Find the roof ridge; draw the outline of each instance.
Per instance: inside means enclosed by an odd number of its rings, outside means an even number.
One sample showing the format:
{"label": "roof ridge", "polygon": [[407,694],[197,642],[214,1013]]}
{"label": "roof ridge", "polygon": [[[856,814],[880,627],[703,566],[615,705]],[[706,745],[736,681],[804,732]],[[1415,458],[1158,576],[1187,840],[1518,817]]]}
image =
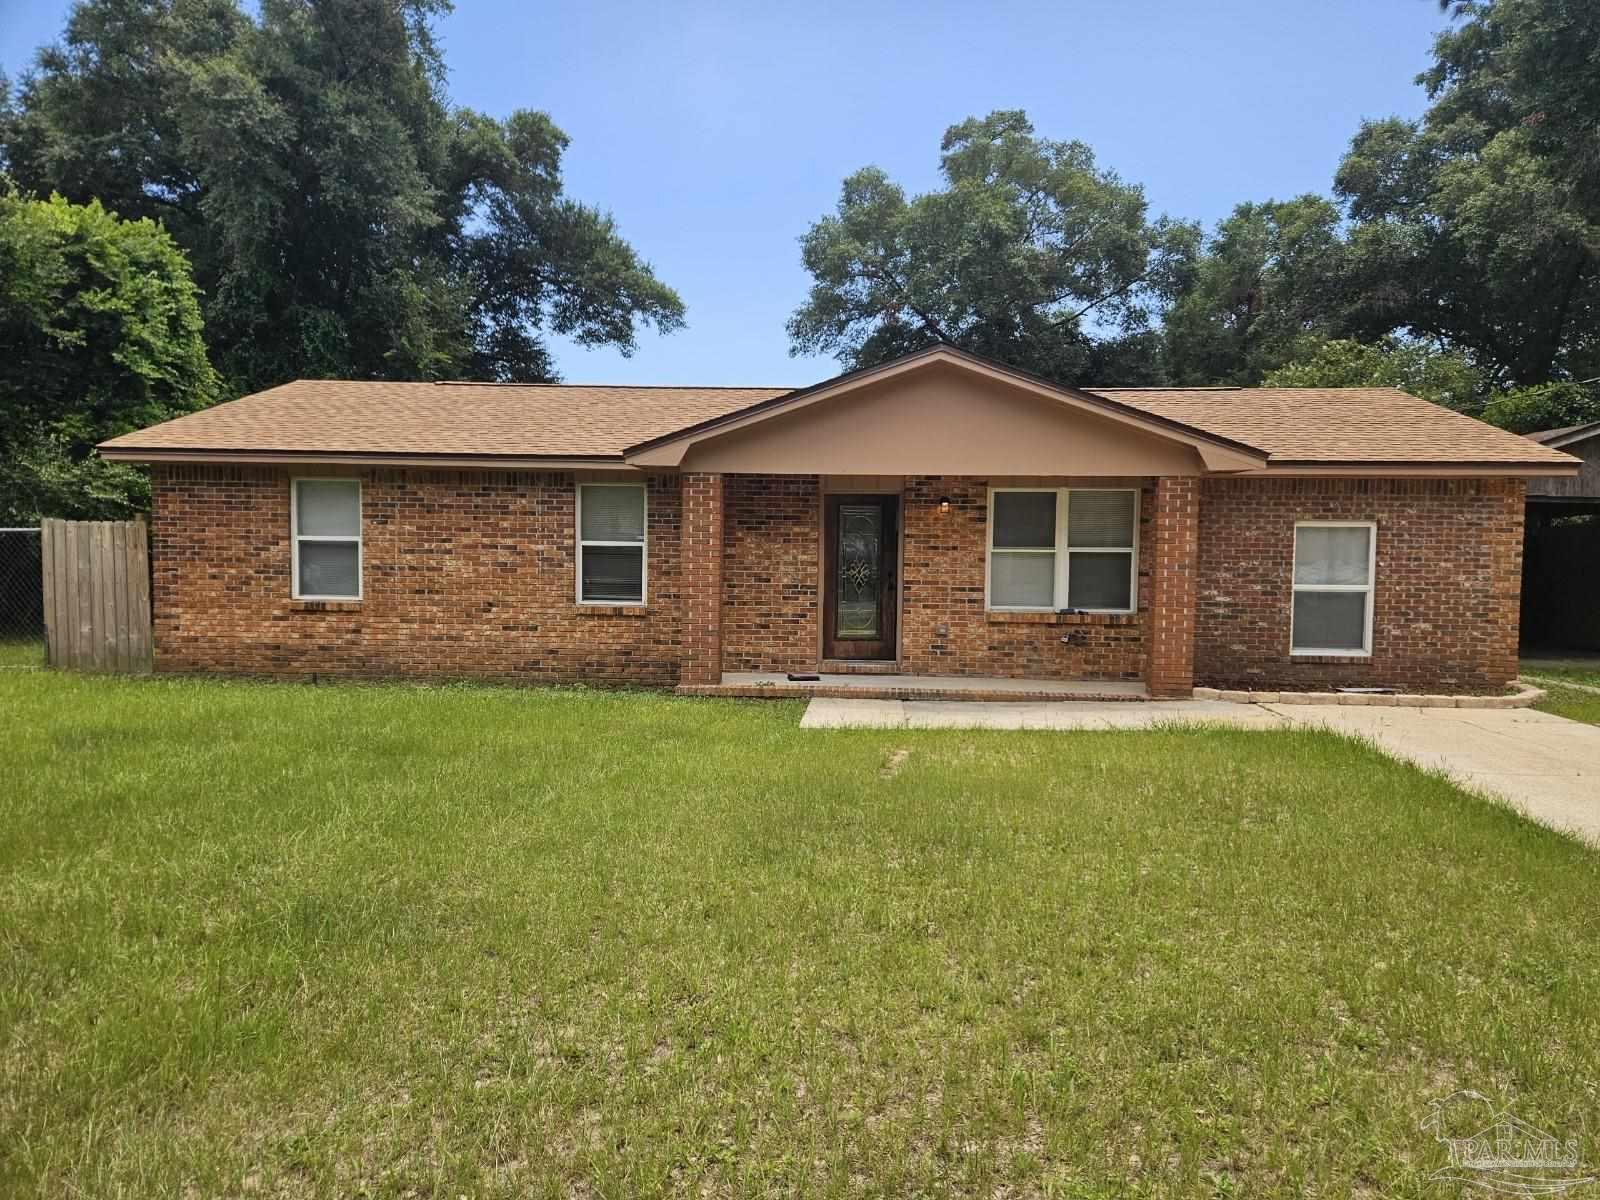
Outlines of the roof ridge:
{"label": "roof ridge", "polygon": [[1290,392],[1328,391],[1339,392],[1392,392],[1431,404],[1435,403],[1393,385],[1370,384],[1366,385],[1161,385],[1105,387],[1097,385],[1084,385],[1083,390],[1099,393],[1106,392]]}
{"label": "roof ridge", "polygon": [[[436,386],[531,388],[563,389],[568,388],[599,388],[619,390],[703,391],[767,391],[784,392],[797,390],[792,386],[781,385],[642,384],[543,382],[522,383],[501,381],[447,380],[421,381]],[[304,382],[344,382],[312,380]],[[361,381],[365,382],[382,383],[389,381]]]}

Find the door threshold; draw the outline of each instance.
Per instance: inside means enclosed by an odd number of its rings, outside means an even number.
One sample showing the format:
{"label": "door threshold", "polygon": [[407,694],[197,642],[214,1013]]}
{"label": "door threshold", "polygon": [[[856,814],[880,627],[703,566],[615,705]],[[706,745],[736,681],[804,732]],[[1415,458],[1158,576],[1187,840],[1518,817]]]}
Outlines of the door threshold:
{"label": "door threshold", "polygon": [[822,659],[817,669],[819,673],[828,674],[867,675],[889,675],[902,673],[898,660],[854,660]]}

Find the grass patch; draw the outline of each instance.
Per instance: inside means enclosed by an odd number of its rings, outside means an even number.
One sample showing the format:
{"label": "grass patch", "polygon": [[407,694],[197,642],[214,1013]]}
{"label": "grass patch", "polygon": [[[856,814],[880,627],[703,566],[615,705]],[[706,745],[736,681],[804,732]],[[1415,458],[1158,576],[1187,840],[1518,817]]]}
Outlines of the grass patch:
{"label": "grass patch", "polygon": [[0,677],[7,722],[7,783],[0,800],[0,1195],[510,1196],[707,1194],[926,1195],[1420,1195],[1442,1157],[1420,1124],[1430,1099],[1473,1086],[1562,1135],[1582,1132],[1600,1075],[1600,943],[1592,935],[1600,859],[1575,843],[1351,741],[1316,732],[799,732],[796,707],[578,691],[265,685],[11,673]]}
{"label": "grass patch", "polygon": [[0,638],[0,668],[11,667],[43,667],[46,659],[44,638]]}
{"label": "grass patch", "polygon": [[1524,668],[1524,673],[1528,676],[1589,686],[1600,687],[1600,669],[1583,666],[1532,666]]}
{"label": "grass patch", "polygon": [[1600,725],[1600,693],[1571,687],[1564,687],[1551,683],[1542,683],[1548,694],[1534,705],[1537,710],[1550,713],[1577,721]]}

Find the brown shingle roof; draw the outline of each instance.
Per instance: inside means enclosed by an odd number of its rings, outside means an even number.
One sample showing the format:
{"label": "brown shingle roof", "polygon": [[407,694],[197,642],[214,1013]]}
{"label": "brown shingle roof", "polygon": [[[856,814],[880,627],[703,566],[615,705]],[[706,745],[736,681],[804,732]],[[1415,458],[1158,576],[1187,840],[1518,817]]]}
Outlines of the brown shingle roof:
{"label": "brown shingle roof", "polygon": [[1600,420],[1576,425],[1535,432],[1524,435],[1531,440],[1542,444],[1560,446],[1576,441],[1586,440],[1592,436],[1600,436]]}
{"label": "brown shingle roof", "polygon": [[1571,459],[1520,437],[1393,388],[1251,388],[1175,389],[1087,389],[1095,394],[1256,447],[1270,454],[1269,464],[1440,464],[1513,463],[1571,465]]}
{"label": "brown shingle roof", "polygon": [[301,380],[277,387],[109,440],[103,446],[115,450],[248,451],[430,456],[506,456],[524,458],[619,458],[625,447],[786,392],[781,388],[654,387],[566,385],[502,385]]}
{"label": "brown shingle roof", "polygon": [[[103,446],[128,458],[149,451],[363,456],[621,460],[624,450],[789,394],[783,388],[661,387],[577,385],[499,385],[305,380],[284,385],[113,439]],[[1316,464],[1575,465],[1569,456],[1390,388],[1307,388],[1119,389],[1086,389],[1104,399],[1266,452],[1271,466]]]}

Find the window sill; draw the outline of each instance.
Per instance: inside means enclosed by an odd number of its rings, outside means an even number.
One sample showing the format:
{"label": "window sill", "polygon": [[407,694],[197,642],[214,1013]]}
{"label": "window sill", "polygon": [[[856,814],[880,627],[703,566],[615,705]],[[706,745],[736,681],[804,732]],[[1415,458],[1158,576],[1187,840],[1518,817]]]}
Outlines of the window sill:
{"label": "window sill", "polygon": [[642,618],[650,616],[652,611],[647,604],[600,604],[579,602],[574,606],[578,616],[588,617],[625,617]]}
{"label": "window sill", "polygon": [[1036,624],[1056,626],[1082,626],[1131,627],[1139,624],[1139,613],[1064,613],[1049,611],[1015,611],[989,610],[985,613],[988,624]]}
{"label": "window sill", "polygon": [[1311,664],[1335,664],[1347,662],[1371,660],[1372,656],[1371,652],[1364,651],[1346,652],[1323,652],[1313,651],[1309,652],[1291,651],[1290,656],[1292,661]]}
{"label": "window sill", "polygon": [[289,602],[289,612],[358,612],[362,610],[362,602],[358,600],[306,600],[296,599]]}

